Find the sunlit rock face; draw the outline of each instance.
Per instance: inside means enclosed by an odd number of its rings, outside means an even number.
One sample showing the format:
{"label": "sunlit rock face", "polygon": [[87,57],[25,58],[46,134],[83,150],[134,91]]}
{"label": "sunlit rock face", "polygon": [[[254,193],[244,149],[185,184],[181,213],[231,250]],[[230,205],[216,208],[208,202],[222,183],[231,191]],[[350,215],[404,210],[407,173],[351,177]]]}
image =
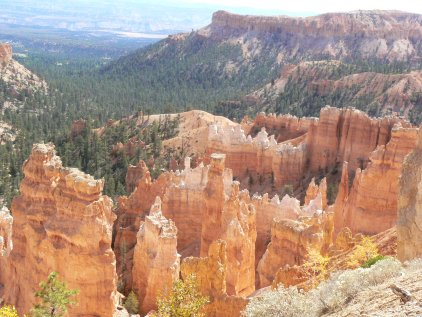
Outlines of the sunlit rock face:
{"label": "sunlit rock face", "polygon": [[330,107],[325,107],[321,110],[319,120],[314,122],[309,129],[307,135],[308,155],[310,164],[309,169],[313,172],[320,170],[326,170],[332,168],[338,164],[342,164],[345,160],[349,163],[348,167],[350,171],[354,171],[358,168],[362,169],[366,167],[370,153],[376,149],[378,145],[386,145],[391,137],[391,131],[396,123],[400,123],[404,127],[412,127],[409,123],[397,117],[391,116],[380,118],[371,118],[363,112],[352,108],[346,108],[342,109]]}
{"label": "sunlit rock face", "polygon": [[112,226],[115,217],[112,211],[112,202],[109,197],[102,195],[103,182],[72,168],[64,168],[59,157],[55,155],[54,145],[50,144],[36,144],[33,148],[29,159],[24,163],[23,170],[25,176],[20,187],[20,195],[15,198],[12,203],[14,247],[8,258],[2,260],[1,275],[1,282],[4,286],[4,300],[16,306],[21,313],[27,313],[35,302],[34,294],[40,284],[52,271],[57,271],[70,288],[79,290],[77,297],[78,305],[70,309],[70,316],[112,316],[117,303],[115,257],[111,248]]}
{"label": "sunlit rock face", "polygon": [[13,249],[12,232],[13,217],[11,215],[9,210],[5,207],[3,207],[0,211],[0,257],[7,257]]}
{"label": "sunlit rock face", "polygon": [[268,246],[266,251],[259,263],[257,269],[259,277],[259,288],[271,285],[279,269],[287,265],[291,266],[303,264],[310,249],[315,249],[322,253],[328,248],[332,241],[332,214],[320,213],[322,214],[316,214],[312,217],[304,217],[298,220],[279,219],[274,220],[271,231],[271,242]]}
{"label": "sunlit rock face", "polygon": [[398,124],[391,130],[391,137],[388,143],[380,146],[370,154],[368,166],[363,170],[357,168],[351,189],[348,188],[349,184],[347,168],[347,164],[343,166],[343,173],[341,182],[339,186],[339,192],[335,204],[335,231],[339,232],[342,228],[346,227],[350,228],[353,233],[361,233],[369,235],[377,234],[391,228],[395,225],[397,218],[397,205],[399,189],[399,179],[402,169],[403,159],[416,147],[417,128],[405,128]]}
{"label": "sunlit rock face", "polygon": [[197,257],[188,257],[183,260],[181,267],[181,274],[183,279],[193,274],[195,276],[201,293],[209,298],[210,303],[205,308],[205,315],[211,317],[237,317],[241,316],[241,311],[246,307],[248,300],[242,297],[236,296],[227,296],[227,286],[226,282],[227,278],[227,243],[222,240],[215,240],[209,247],[207,256],[199,258]]}
{"label": "sunlit rock face", "polygon": [[[247,39],[253,38],[254,47],[246,46],[245,50],[250,54],[264,54],[259,50],[264,47],[268,47],[270,43],[276,47],[280,57],[279,62],[297,58],[302,59],[306,56],[328,56],[333,59],[340,59],[361,56],[365,58],[377,58],[389,61],[403,61],[416,60],[420,57],[419,50],[420,39],[422,35],[422,17],[417,14],[395,11],[359,11],[340,13],[330,13],[302,18],[283,16],[259,16],[234,14],[224,11],[218,11],[213,14],[212,23],[207,27],[199,31],[201,35],[217,40],[230,40]],[[290,40],[282,40],[286,38]]]}
{"label": "sunlit rock face", "polygon": [[422,133],[419,129],[416,148],[405,158],[403,165],[399,183],[398,213],[397,226],[397,254],[400,260],[404,261],[420,257],[422,256],[422,177]]}
{"label": "sunlit rock face", "polygon": [[227,291],[229,295],[248,295],[254,291],[255,287],[255,252],[256,230],[256,215],[254,206],[248,203],[243,200],[239,191],[239,184],[236,182],[232,182],[230,195],[225,194],[224,182],[225,154],[213,154],[211,157],[211,162],[208,174],[208,181],[205,190],[205,212],[203,220],[201,236],[201,256],[207,256],[209,248],[213,241],[220,239],[225,240],[227,244]]}
{"label": "sunlit rock face", "polygon": [[0,43],[0,67],[3,66],[7,65],[12,58],[12,47],[10,44],[4,43]]}
{"label": "sunlit rock face", "polygon": [[161,208],[161,201],[158,196],[151,208],[149,216],[146,216],[145,221],[141,226],[137,235],[137,243],[134,251],[133,264],[133,288],[138,295],[140,304],[141,311],[147,313],[151,310],[157,308],[156,301],[159,294],[163,295],[170,290],[174,282],[179,278],[180,266],[180,256],[177,252],[177,229],[173,221],[167,219],[162,215]]}
{"label": "sunlit rock face", "polygon": [[118,198],[118,206],[116,210],[117,219],[114,225],[114,241],[113,245],[116,256],[117,264],[117,273],[119,277],[121,291],[129,292],[132,288],[132,279],[133,257],[134,249],[137,242],[137,234],[139,231],[141,223],[149,212],[157,196],[162,197],[172,176],[168,173],[164,173],[156,180],[152,180],[150,173],[144,162],[140,162],[137,169],[141,169],[142,176],[138,181],[134,190],[129,196],[123,196]]}
{"label": "sunlit rock face", "polygon": [[[339,109],[327,106],[321,109],[319,118],[309,118],[301,120],[293,116],[288,117],[260,116],[258,121],[251,124],[244,123],[234,126],[220,123],[209,126],[209,130],[207,150],[209,154],[217,152],[226,154],[226,167],[232,169],[234,176],[241,182],[242,186],[250,188],[251,184],[258,189],[268,191],[288,185],[298,188],[304,188],[303,180],[310,175],[314,176],[332,171],[341,167],[344,161],[348,162],[349,172],[353,172],[358,168],[364,169],[368,163],[370,154],[379,146],[385,145],[390,141],[394,124],[399,124],[404,128],[411,128],[410,124],[401,118],[394,116],[389,116],[381,118],[371,118],[363,112],[352,108]],[[259,126],[263,130],[253,133]],[[294,139],[285,139],[292,135]],[[246,135],[245,130],[251,134]]]}
{"label": "sunlit rock face", "polygon": [[[195,168],[191,168],[189,157],[185,161],[184,170],[163,173],[156,181],[152,181],[146,169],[134,192],[128,197],[120,197],[117,211],[118,219],[115,226],[116,236],[114,245],[117,258],[119,271],[124,279],[126,291],[130,290],[134,270],[133,257],[133,251],[137,243],[135,232],[145,217],[145,210],[152,204],[151,199],[152,195],[162,197],[162,214],[168,219],[172,219],[178,229],[177,240],[177,248],[182,257],[206,255],[210,244],[217,239],[224,239],[227,243],[227,276],[228,294],[236,294],[248,295],[254,291],[255,283],[255,254],[256,228],[255,209],[247,191],[239,191],[239,184],[233,181],[233,176],[231,170],[225,168],[224,155],[216,154],[211,156],[211,164],[206,166],[201,164]],[[126,272],[131,269],[130,275]]]}

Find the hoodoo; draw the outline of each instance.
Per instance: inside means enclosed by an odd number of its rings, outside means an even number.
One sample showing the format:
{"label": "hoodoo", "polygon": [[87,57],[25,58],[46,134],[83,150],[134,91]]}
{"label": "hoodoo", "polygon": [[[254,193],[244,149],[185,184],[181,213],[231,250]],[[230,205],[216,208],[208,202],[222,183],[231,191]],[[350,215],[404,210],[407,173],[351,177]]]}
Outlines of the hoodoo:
{"label": "hoodoo", "polygon": [[1,282],[4,286],[4,298],[6,302],[15,305],[22,314],[28,312],[35,302],[34,295],[41,281],[45,280],[52,271],[57,271],[70,287],[79,290],[77,297],[78,305],[70,308],[70,316],[112,316],[116,307],[118,298],[116,289],[117,281],[114,253],[111,248],[112,226],[115,217],[112,211],[112,201],[109,197],[102,195],[103,182],[72,168],[64,168],[59,157],[55,155],[54,145],[50,144],[38,144],[33,147],[31,155],[24,165],[23,170],[25,176],[20,187],[20,195],[15,198],[12,203],[14,247],[7,258],[1,260],[0,274]]}

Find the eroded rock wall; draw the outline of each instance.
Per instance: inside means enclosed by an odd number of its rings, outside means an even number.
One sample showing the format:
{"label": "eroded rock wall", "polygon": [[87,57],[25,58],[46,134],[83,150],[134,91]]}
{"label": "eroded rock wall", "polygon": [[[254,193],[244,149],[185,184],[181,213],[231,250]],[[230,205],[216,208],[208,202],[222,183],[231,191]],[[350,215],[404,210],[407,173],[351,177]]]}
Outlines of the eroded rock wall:
{"label": "eroded rock wall", "polygon": [[12,232],[13,218],[11,215],[9,210],[5,207],[3,207],[0,211],[0,257],[6,257],[9,255],[13,248]]}
{"label": "eroded rock wall", "polygon": [[259,263],[257,269],[259,277],[259,288],[271,285],[279,269],[287,266],[301,265],[305,261],[309,249],[315,249],[322,253],[327,250],[332,241],[332,215],[324,213],[310,217],[304,217],[298,220],[278,219],[274,220],[271,231],[271,242],[268,246],[266,251]]}
{"label": "eroded rock wall", "polygon": [[117,262],[117,272],[121,286],[121,290],[127,292],[132,288],[132,279],[133,253],[137,240],[136,236],[139,230],[141,223],[145,218],[154,202],[157,196],[162,197],[166,189],[171,176],[167,173],[162,174],[157,180],[153,181],[147,167],[142,161],[139,166],[142,167],[142,178],[138,181],[137,186],[133,192],[129,197],[125,196],[119,197],[118,202],[118,208],[116,209],[117,219],[114,225],[114,234],[115,236],[113,246]]}
{"label": "eroded rock wall", "polygon": [[414,259],[422,256],[422,168],[422,133],[420,127],[417,138],[417,144],[415,148],[405,159],[403,164],[402,171],[399,182],[399,192],[397,208],[398,212],[397,227],[397,252],[398,258],[402,261]]}
{"label": "eroded rock wall", "polygon": [[203,220],[201,238],[201,256],[207,255],[209,248],[213,241],[220,239],[227,241],[227,291],[229,295],[250,295],[255,289],[255,252],[256,230],[256,216],[255,209],[252,204],[246,203],[240,196],[238,182],[233,182],[231,186],[231,193],[227,196],[225,192],[223,179],[223,175],[225,168],[225,155],[221,154],[212,154],[208,177],[208,181],[205,191],[205,212]]}
{"label": "eroded rock wall", "polygon": [[241,311],[246,307],[248,300],[242,297],[230,296],[227,295],[226,281],[227,269],[227,243],[222,240],[215,240],[209,247],[207,256],[199,258],[195,257],[189,257],[184,259],[181,266],[181,270],[182,278],[185,278],[192,274],[194,274],[198,283],[200,292],[209,298],[210,302],[205,309],[206,316],[213,317],[237,317],[241,315]]}
{"label": "eroded rock wall", "polygon": [[358,168],[364,169],[368,162],[369,154],[373,151],[380,145],[386,145],[391,137],[391,131],[396,123],[401,123],[403,127],[412,127],[409,123],[397,117],[371,118],[363,112],[352,108],[346,108],[342,109],[331,107],[325,107],[321,110],[319,120],[314,122],[309,129],[307,136],[308,156],[310,164],[309,168],[312,173],[322,170],[330,169],[347,160],[349,171],[354,171]]}
{"label": "eroded rock wall", "polygon": [[133,259],[133,288],[138,295],[140,306],[140,311],[146,313],[157,308],[156,301],[159,294],[163,295],[171,289],[174,282],[179,278],[180,266],[180,256],[177,252],[177,229],[174,223],[163,216],[161,210],[161,199],[157,197],[151,209],[149,216],[146,216],[145,221],[141,226],[137,236],[137,243],[135,247]]}
{"label": "eroded rock wall", "polygon": [[341,181],[339,194],[335,206],[335,231],[339,232],[342,228],[347,227],[351,229],[352,233],[362,233],[368,235],[372,235],[377,234],[391,228],[395,225],[397,218],[397,204],[399,188],[399,177],[401,173],[403,160],[415,147],[416,143],[417,128],[404,128],[397,124],[392,130],[390,140],[385,146],[381,145],[376,150],[371,153],[368,166],[363,170],[357,168],[354,179],[349,193],[347,193],[348,182],[348,174],[343,170],[343,176]]}
{"label": "eroded rock wall", "polygon": [[12,47],[10,44],[4,43],[0,43],[0,66],[4,66],[7,65],[12,58]]}
{"label": "eroded rock wall", "polygon": [[[347,160],[349,171],[353,172],[358,168],[364,169],[367,165],[370,153],[375,150],[378,146],[387,144],[391,138],[393,126],[399,122],[403,128],[411,128],[410,124],[401,118],[394,116],[385,117],[380,119],[370,117],[361,111],[351,108],[340,109],[326,106],[321,110],[319,119],[314,118],[306,119],[306,127],[297,127],[299,137],[278,143],[276,139],[265,130],[265,126],[269,126],[272,133],[282,135],[296,132],[295,127],[290,130],[283,125],[265,123],[267,119],[261,123],[262,129],[254,138],[250,135],[246,136],[241,126],[225,126],[218,124],[210,126],[209,131],[207,150],[208,154],[217,152],[226,154],[226,166],[233,170],[233,174],[244,186],[250,188],[252,184],[258,189],[270,191],[288,185],[292,185],[294,189],[304,187],[309,176],[315,176],[335,170]],[[286,121],[299,122],[297,118],[293,117]],[[259,188],[258,184],[265,184]]]}
{"label": "eroded rock wall", "polygon": [[[312,121],[312,119],[308,118],[300,118],[288,114],[286,115],[279,115],[271,114],[267,115],[264,113],[259,113],[251,124],[248,128],[248,134],[255,135],[263,128],[271,135],[274,135],[276,140],[278,143],[297,138],[303,135],[307,132]],[[246,128],[244,125],[244,129]]]}
{"label": "eroded rock wall", "polygon": [[33,148],[29,159],[24,163],[23,170],[25,176],[20,186],[20,195],[15,198],[12,203],[14,246],[13,250],[1,268],[4,287],[4,299],[17,307],[20,313],[28,313],[35,302],[34,294],[40,282],[45,280],[51,272],[56,271],[69,287],[80,291],[77,297],[78,305],[70,309],[69,316],[112,316],[117,303],[115,257],[111,248],[112,226],[115,217],[112,211],[112,202],[109,197],[102,195],[103,182],[72,168],[64,168],[59,157],[55,155],[54,145],[50,144],[36,144]]}

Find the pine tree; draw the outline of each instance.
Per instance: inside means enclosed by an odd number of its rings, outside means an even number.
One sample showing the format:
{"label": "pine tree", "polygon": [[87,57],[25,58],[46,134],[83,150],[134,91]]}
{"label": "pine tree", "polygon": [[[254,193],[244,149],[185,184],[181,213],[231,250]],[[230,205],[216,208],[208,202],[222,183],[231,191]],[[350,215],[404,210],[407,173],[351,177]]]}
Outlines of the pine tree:
{"label": "pine tree", "polygon": [[136,295],[133,291],[131,291],[125,301],[124,306],[129,313],[132,314],[138,314],[139,310],[139,302]]}
{"label": "pine tree", "polygon": [[76,301],[72,299],[78,292],[77,290],[68,289],[65,283],[58,280],[58,272],[53,272],[48,276],[47,281],[40,283],[40,290],[35,293],[35,296],[41,300],[41,303],[35,305],[32,311],[32,317],[58,317],[65,316],[68,310],[68,306],[76,305]]}

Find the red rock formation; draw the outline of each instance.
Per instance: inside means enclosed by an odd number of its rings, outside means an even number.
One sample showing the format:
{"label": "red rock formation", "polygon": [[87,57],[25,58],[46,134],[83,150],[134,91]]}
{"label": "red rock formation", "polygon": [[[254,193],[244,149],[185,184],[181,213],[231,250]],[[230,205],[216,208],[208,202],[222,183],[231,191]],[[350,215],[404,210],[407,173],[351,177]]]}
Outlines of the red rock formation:
{"label": "red rock formation", "polygon": [[[342,247],[331,251],[329,261],[327,266],[327,270],[329,273],[343,270],[350,269],[349,263],[351,254],[355,251],[355,246],[363,236],[356,235],[354,238],[349,230],[343,231],[345,240],[342,242],[336,241],[337,246],[342,245]],[[272,285],[272,288],[282,284],[286,287],[293,285],[296,285],[300,288],[308,288],[311,284],[307,283],[310,275],[305,273],[307,269],[302,266],[291,266],[282,267],[277,273]],[[391,228],[372,237],[372,238],[381,255],[396,257],[397,241],[397,236],[394,228]]]}
{"label": "red rock formation", "polygon": [[271,285],[279,269],[287,265],[292,266],[302,264],[306,258],[309,248],[315,249],[321,252],[328,249],[331,243],[332,225],[331,214],[324,214],[307,217],[302,218],[298,221],[282,219],[276,219],[273,223],[271,231],[271,241],[264,255],[258,264],[257,271],[259,275],[259,287],[262,288]]}
{"label": "red rock formation", "polygon": [[[320,119],[309,119],[309,128],[307,133],[296,139],[278,143],[273,136],[268,137],[268,133],[264,130],[258,133],[255,138],[245,135],[240,125],[233,128],[232,126],[210,125],[207,150],[209,154],[215,152],[226,153],[226,166],[233,170],[233,174],[241,183],[245,187],[250,187],[252,183],[256,184],[254,190],[281,188],[285,185],[293,185],[294,188],[303,187],[304,179],[310,175],[318,175],[322,172],[333,170],[344,161],[349,162],[348,166],[349,170],[354,172],[358,167],[362,168],[366,167],[370,153],[375,150],[378,145],[384,145],[389,141],[394,124],[401,123],[404,128],[411,127],[409,123],[397,117],[385,117],[381,119],[370,118],[364,113],[355,109],[339,109],[325,106],[320,113]],[[259,187],[260,182],[264,185]]]}
{"label": "red rock formation", "polygon": [[136,166],[132,165],[129,165],[125,179],[126,190],[129,195],[134,191],[137,186],[137,185],[144,175],[148,170],[144,161],[140,160]]}
{"label": "red rock formation", "polygon": [[12,203],[14,243],[14,249],[1,267],[5,294],[5,301],[16,306],[21,314],[27,313],[35,301],[34,294],[40,282],[46,279],[52,271],[57,271],[70,288],[79,289],[77,298],[78,304],[70,309],[69,316],[111,316],[117,303],[115,257],[111,248],[112,226],[115,217],[112,211],[112,202],[110,198],[101,194],[104,185],[102,180],[96,180],[90,176],[72,168],[64,168],[59,157],[55,155],[54,146],[50,144],[34,145],[31,155],[24,165],[23,170],[25,176],[20,187],[20,195],[15,198]]}
{"label": "red rock formation", "polygon": [[4,66],[7,65],[12,58],[12,47],[10,44],[4,43],[0,43],[0,66]]}
{"label": "red rock formation", "polygon": [[151,208],[150,215],[145,218],[145,222],[141,226],[137,236],[137,245],[136,243],[133,259],[133,268],[132,272],[133,278],[133,288],[138,295],[140,304],[141,312],[146,313],[153,309],[157,309],[156,300],[159,294],[163,294],[171,289],[173,282],[179,278],[180,264],[180,256],[177,252],[177,229],[175,225],[171,220],[167,220],[161,213],[161,201],[158,196]]}
{"label": "red rock formation", "polygon": [[268,133],[263,129],[254,139],[250,136],[246,137],[239,124],[236,128],[219,125],[210,126],[207,150],[209,154],[217,152],[226,154],[226,163],[227,167],[233,170],[233,174],[241,182],[244,187],[248,187],[253,183],[267,183],[271,186],[279,188],[286,184],[295,185],[302,179],[305,172],[306,154],[306,144],[303,142],[294,143],[288,142],[278,144],[273,136],[268,137]]}
{"label": "red rock formation", "polygon": [[327,185],[326,178],[325,178],[321,181],[319,185],[315,185],[315,178],[312,178],[311,183],[310,183],[306,192],[305,201],[305,205],[310,205],[311,201],[316,199],[319,195],[321,198],[321,206],[324,211],[327,207]]}
{"label": "red rock formation", "polygon": [[400,123],[405,127],[412,127],[409,123],[397,117],[386,117],[379,119],[369,117],[364,113],[358,110],[349,108],[345,109],[341,109],[330,107],[326,107],[321,109],[319,121],[315,121],[309,129],[307,143],[309,152],[308,156],[310,160],[310,171],[315,172],[332,168],[347,160],[349,171],[355,171],[357,167],[362,169],[366,167],[369,155],[373,151],[380,145],[385,145],[389,141],[394,124]]}
{"label": "red rock formation", "polygon": [[[172,182],[167,188],[163,198],[163,212],[165,216],[174,220],[179,231],[178,236],[178,249],[182,256],[199,256],[203,215],[205,208],[205,190],[208,180],[208,167],[202,164],[194,169],[190,168],[190,159],[185,159],[185,169],[181,171],[176,172]],[[224,177],[223,183],[231,183],[232,179],[231,173],[227,173]]]}
{"label": "red rock formation", "polygon": [[[342,58],[358,54],[367,57],[385,58],[389,60],[407,60],[417,57],[417,45],[422,35],[422,15],[393,11],[359,11],[347,13],[331,13],[303,18],[296,18],[284,16],[257,16],[233,14],[223,11],[213,13],[212,23],[206,30],[199,33],[218,39],[228,39],[255,35],[263,43],[267,37],[275,40],[268,34],[276,34],[280,36],[289,35],[289,42],[275,42],[284,57],[302,56],[303,52],[314,55],[328,54],[333,58]],[[351,41],[350,38],[359,38],[359,41]]]}
{"label": "red rock formation", "polygon": [[194,273],[198,283],[200,292],[209,298],[210,302],[205,309],[205,315],[209,317],[241,317],[240,312],[246,307],[248,300],[243,298],[227,295],[226,285],[227,265],[226,247],[227,243],[222,240],[212,242],[209,248],[207,257],[196,258],[192,257],[185,258],[182,263],[181,268],[182,278],[185,278]]}
{"label": "red rock formation", "polygon": [[225,163],[225,155],[221,154],[213,154],[211,157],[211,163],[208,175],[208,181],[205,191],[205,213],[203,218],[201,240],[201,256],[208,254],[208,250],[212,242],[218,239],[226,240],[227,244],[227,256],[228,260],[227,269],[227,290],[229,295],[241,295],[245,296],[251,294],[255,288],[255,252],[256,230],[256,216],[254,206],[246,203],[239,197],[239,184],[234,181],[232,186],[230,196],[226,197],[225,192],[223,178]]}
{"label": "red rock formation", "polygon": [[10,211],[5,207],[3,207],[0,211],[0,257],[5,256],[5,257],[9,255],[13,248],[12,234],[12,230],[13,218],[10,214]]}
{"label": "red rock formation", "polygon": [[287,288],[291,286],[294,286],[303,283],[308,280],[308,276],[306,275],[304,269],[303,271],[302,267],[296,265],[292,266],[286,265],[286,266],[279,269],[276,274],[271,286],[272,286],[273,289],[277,288],[280,284]]}
{"label": "red rock formation", "polygon": [[391,140],[384,146],[379,146],[369,157],[370,162],[366,168],[362,171],[358,168],[351,188],[349,194],[345,197],[348,180],[346,172],[343,172],[343,177],[340,187],[339,197],[336,201],[335,212],[335,229],[338,233],[344,226],[350,228],[353,233],[362,233],[368,235],[373,235],[384,231],[394,226],[397,218],[397,203],[399,187],[398,182],[401,171],[403,161],[406,155],[410,153],[415,146],[417,130],[416,128],[406,128],[396,125],[392,130]]}
{"label": "red rock formation", "polygon": [[256,221],[257,235],[255,255],[255,266],[256,266],[266,250],[267,246],[271,239],[271,224],[275,218],[282,219],[290,219],[294,220],[298,218],[301,213],[300,204],[299,200],[288,195],[285,195],[281,201],[277,195],[276,195],[270,200],[267,193],[262,196],[254,195],[249,201],[249,197],[246,193],[242,196],[245,201],[251,202],[255,206],[256,214]]}
{"label": "red rock formation", "polygon": [[133,255],[134,249],[137,241],[136,236],[139,230],[141,222],[148,213],[157,196],[162,197],[170,180],[171,175],[167,173],[162,174],[157,180],[152,181],[150,174],[144,163],[140,163],[143,170],[143,176],[139,181],[135,190],[129,197],[125,196],[119,197],[118,202],[118,207],[116,211],[117,219],[114,225],[115,239],[113,244],[117,262],[117,273],[122,284],[123,290],[128,291],[132,288],[132,277]]}
{"label": "red rock formation", "polygon": [[298,118],[289,114],[276,116],[275,114],[266,115],[265,113],[259,113],[251,125],[248,129],[248,134],[255,136],[263,127],[270,135],[274,135],[277,142],[283,142],[289,140],[294,139],[303,135],[307,132],[310,125],[312,119],[304,118]]}
{"label": "red rock formation", "polygon": [[[118,220],[115,227],[116,231],[115,250],[118,263],[118,271],[123,281],[126,285],[126,292],[130,289],[131,274],[126,272],[132,268],[133,249],[136,244],[135,233],[147,209],[152,204],[151,199],[152,195],[162,197],[163,201],[162,211],[164,216],[173,220],[178,228],[178,249],[182,256],[200,255],[200,242],[206,240],[207,232],[210,233],[209,243],[219,238],[227,240],[229,253],[228,278],[233,292],[253,292],[249,289],[254,283],[254,258],[256,233],[254,215],[250,209],[252,205],[246,204],[250,199],[242,196],[245,194],[238,192],[238,185],[233,187],[232,174],[230,170],[224,168],[224,162],[217,171],[201,164],[193,170],[190,166],[190,160],[185,160],[185,170],[161,174],[156,182],[151,182],[148,171],[144,170],[144,176],[133,193],[129,198],[125,197],[119,199]],[[208,217],[204,219],[204,214],[221,215],[218,231],[206,230]],[[205,252],[208,252],[208,241],[201,244]],[[246,257],[240,264],[236,257]],[[244,238],[246,242],[240,242]]]}
{"label": "red rock formation", "polygon": [[422,165],[422,132],[420,126],[417,138],[417,143],[415,148],[405,159],[403,164],[402,171],[399,182],[399,193],[397,207],[398,211],[397,228],[397,252],[398,258],[402,261],[418,258],[422,256],[422,230],[421,203],[422,191],[421,187]]}
{"label": "red rock formation", "polygon": [[[330,98],[338,94],[342,94],[344,98],[343,104],[358,102],[360,98],[366,97],[365,109],[377,109],[380,113],[385,114],[391,111],[408,115],[409,111],[421,101],[414,97],[422,90],[422,71],[417,70],[413,71],[393,74],[389,73],[363,72],[358,71],[332,79],[333,69],[341,69],[347,65],[337,60],[323,60],[321,61],[303,61],[293,65],[284,65],[279,77],[257,90],[249,94],[257,99],[255,106],[261,109],[272,109],[280,95],[285,92],[286,87],[301,86],[301,94],[305,99],[300,102],[307,102],[315,95]],[[276,131],[271,130],[271,124],[269,124],[269,133],[277,135]],[[309,120],[301,117],[300,121]],[[266,121],[271,122],[270,115]],[[244,125],[245,132],[248,126]],[[353,91],[353,95],[348,93]]]}

